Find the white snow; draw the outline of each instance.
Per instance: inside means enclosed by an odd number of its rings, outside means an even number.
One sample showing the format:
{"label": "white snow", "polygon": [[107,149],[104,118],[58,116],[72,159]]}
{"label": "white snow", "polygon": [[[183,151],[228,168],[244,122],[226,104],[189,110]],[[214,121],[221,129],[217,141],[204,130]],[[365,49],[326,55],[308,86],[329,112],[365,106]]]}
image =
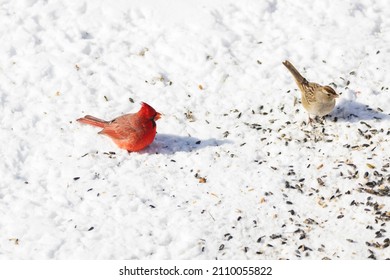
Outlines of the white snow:
{"label": "white snow", "polygon": [[[387,1],[365,0],[333,1],[224,1],[220,0],[152,1],[87,1],[1,0],[0,5],[0,118],[1,122],[0,141],[0,259],[346,259],[389,258],[390,182],[390,90],[390,10]],[[88,114],[107,119],[138,110],[143,100],[165,115],[157,123],[158,133],[154,142],[142,152],[129,154],[117,148],[109,138],[97,134],[98,130],[75,122],[78,117]],[[288,58],[310,81],[332,85],[341,95],[335,109],[323,124],[305,125],[307,115],[302,106],[293,102],[300,95],[292,78],[281,62]]]}

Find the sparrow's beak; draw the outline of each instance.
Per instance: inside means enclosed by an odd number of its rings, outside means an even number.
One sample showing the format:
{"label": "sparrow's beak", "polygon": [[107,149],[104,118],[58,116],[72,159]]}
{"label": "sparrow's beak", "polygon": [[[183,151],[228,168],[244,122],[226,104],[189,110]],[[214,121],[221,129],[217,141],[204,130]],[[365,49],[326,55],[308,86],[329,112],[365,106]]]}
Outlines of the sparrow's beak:
{"label": "sparrow's beak", "polygon": [[155,122],[156,121],[161,118],[162,114],[158,112],[156,112],[156,114],[154,118]]}

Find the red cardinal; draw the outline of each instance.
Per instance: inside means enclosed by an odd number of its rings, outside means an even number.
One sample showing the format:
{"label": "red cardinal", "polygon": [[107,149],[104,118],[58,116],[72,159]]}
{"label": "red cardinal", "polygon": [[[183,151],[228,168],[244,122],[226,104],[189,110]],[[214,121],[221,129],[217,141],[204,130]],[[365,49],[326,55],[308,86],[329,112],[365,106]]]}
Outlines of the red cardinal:
{"label": "red cardinal", "polygon": [[109,136],[118,146],[120,148],[125,149],[129,152],[138,151],[143,149],[153,142],[156,134],[156,122],[161,116],[161,114],[157,112],[149,105],[143,102],[140,110],[136,113],[127,114],[116,118],[111,121],[105,121],[89,115],[76,120],[78,121],[87,124],[103,128],[99,133]]}

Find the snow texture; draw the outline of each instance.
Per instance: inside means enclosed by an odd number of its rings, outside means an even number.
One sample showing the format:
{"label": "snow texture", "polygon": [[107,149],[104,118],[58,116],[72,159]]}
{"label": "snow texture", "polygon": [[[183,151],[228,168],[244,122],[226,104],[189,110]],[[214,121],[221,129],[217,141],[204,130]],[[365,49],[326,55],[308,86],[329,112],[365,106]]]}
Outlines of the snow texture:
{"label": "snow texture", "polygon": [[[364,0],[330,1],[297,1],[277,0],[259,1],[185,0],[93,1],[1,0],[0,5],[0,121],[0,157],[0,259],[383,259],[390,258],[389,240],[390,224],[390,125],[390,12],[388,1]],[[117,148],[109,138],[97,134],[98,129],[75,122],[78,117],[89,114],[108,120],[123,114],[137,111],[143,100],[165,115],[157,122],[158,133],[154,142],[145,150],[131,154]],[[291,75],[281,63],[289,59],[309,81],[332,85],[340,95],[335,110],[322,121],[307,126],[307,114],[300,103],[300,95]]]}

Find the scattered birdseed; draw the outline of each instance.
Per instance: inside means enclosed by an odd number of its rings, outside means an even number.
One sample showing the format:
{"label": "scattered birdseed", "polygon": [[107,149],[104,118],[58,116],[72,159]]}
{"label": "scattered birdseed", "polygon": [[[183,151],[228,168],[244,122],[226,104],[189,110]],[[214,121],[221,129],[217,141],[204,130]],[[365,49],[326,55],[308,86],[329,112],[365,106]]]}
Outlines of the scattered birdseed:
{"label": "scattered birdseed", "polygon": [[324,186],[325,185],[324,181],[320,178],[317,178],[317,181],[320,186]]}
{"label": "scattered birdseed", "polygon": [[368,168],[373,169],[375,169],[375,166],[369,163],[366,164]]}
{"label": "scattered birdseed", "polygon": [[208,180],[204,177],[199,177],[199,183],[206,183],[207,181]]}
{"label": "scattered birdseed", "polygon": [[266,236],[262,236],[258,238],[256,242],[259,243],[261,243],[262,239]]}
{"label": "scattered birdseed", "polygon": [[282,235],[280,234],[273,234],[269,237],[272,239],[277,239],[282,237]]}
{"label": "scattered birdseed", "polygon": [[15,245],[19,245],[19,241],[21,241],[17,238],[11,238],[8,240],[14,242]]}

